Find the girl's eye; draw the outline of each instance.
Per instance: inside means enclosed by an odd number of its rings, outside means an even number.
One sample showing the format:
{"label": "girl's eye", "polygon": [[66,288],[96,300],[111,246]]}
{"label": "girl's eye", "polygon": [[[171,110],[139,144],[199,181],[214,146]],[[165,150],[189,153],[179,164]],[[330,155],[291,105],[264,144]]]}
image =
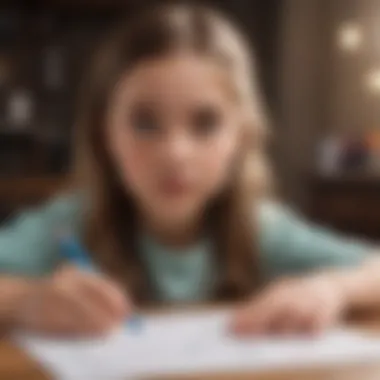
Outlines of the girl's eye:
{"label": "girl's eye", "polygon": [[191,118],[191,124],[193,128],[195,133],[201,136],[206,136],[211,134],[217,131],[221,124],[221,116],[220,111],[214,108],[209,106],[205,106],[196,110],[193,114]]}
{"label": "girl's eye", "polygon": [[130,120],[132,127],[136,132],[143,133],[153,133],[159,130],[159,124],[158,120],[156,116],[152,110],[148,108],[138,108],[133,111]]}

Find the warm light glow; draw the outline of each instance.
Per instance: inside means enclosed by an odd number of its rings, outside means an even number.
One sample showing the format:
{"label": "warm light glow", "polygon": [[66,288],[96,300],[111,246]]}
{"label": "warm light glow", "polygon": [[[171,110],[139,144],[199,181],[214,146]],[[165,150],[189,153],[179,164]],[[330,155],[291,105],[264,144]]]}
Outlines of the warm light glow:
{"label": "warm light glow", "polygon": [[342,24],[338,31],[338,44],[340,49],[350,52],[354,52],[358,50],[362,42],[363,37],[362,35],[362,31],[360,27],[357,23],[349,22]]}
{"label": "warm light glow", "polygon": [[374,69],[367,73],[365,77],[365,85],[368,91],[374,94],[380,94],[380,68],[376,69]]}

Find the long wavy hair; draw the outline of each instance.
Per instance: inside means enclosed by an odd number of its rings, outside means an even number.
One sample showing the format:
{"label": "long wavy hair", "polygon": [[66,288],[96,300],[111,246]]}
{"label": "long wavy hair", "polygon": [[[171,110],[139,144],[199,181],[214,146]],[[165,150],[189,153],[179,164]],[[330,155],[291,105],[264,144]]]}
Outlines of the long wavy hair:
{"label": "long wavy hair", "polygon": [[75,166],[76,179],[81,190],[85,193],[88,210],[85,221],[84,239],[95,260],[105,272],[123,284],[137,304],[154,300],[148,274],[141,262],[136,241],[136,212],[133,200],[121,183],[113,166],[105,144],[105,116],[115,87],[122,77],[141,62],[185,51],[211,59],[226,72],[244,112],[245,120],[242,126],[245,136],[239,151],[239,159],[233,179],[219,197],[210,201],[208,214],[215,245],[215,253],[219,269],[219,280],[215,292],[215,299],[237,299],[252,293],[259,279],[255,233],[255,204],[268,187],[268,178],[265,168],[263,147],[267,121],[264,112],[252,56],[243,37],[227,19],[216,11],[198,6],[170,5],[151,10],[120,26],[109,37],[96,55],[84,86],[76,128],[77,132]]}

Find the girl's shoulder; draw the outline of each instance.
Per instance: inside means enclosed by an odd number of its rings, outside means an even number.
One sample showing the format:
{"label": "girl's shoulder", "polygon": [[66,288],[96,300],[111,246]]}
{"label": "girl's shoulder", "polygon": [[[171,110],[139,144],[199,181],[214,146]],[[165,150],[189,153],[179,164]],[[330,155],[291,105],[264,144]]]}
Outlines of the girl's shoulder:
{"label": "girl's shoulder", "polygon": [[42,204],[22,210],[13,218],[6,223],[4,227],[14,227],[25,226],[29,227],[42,226],[50,230],[69,229],[74,233],[79,232],[82,227],[83,223],[85,208],[85,204],[83,196],[79,193],[75,192],[68,192],[59,194],[49,199]]}
{"label": "girl's shoulder", "polygon": [[82,219],[85,207],[84,204],[84,197],[78,192],[69,192],[57,195],[46,202],[39,210],[41,214],[46,216],[47,218],[59,220],[60,219]]}
{"label": "girl's shoulder", "polygon": [[51,273],[59,264],[61,260],[58,250],[56,235],[59,229],[67,229],[76,234],[80,234],[83,224],[83,202],[82,197],[77,194],[72,193],[68,194],[62,194],[44,203],[43,205],[29,208],[20,212],[12,218],[2,224],[0,230],[0,273],[4,273],[22,275],[38,275]]}

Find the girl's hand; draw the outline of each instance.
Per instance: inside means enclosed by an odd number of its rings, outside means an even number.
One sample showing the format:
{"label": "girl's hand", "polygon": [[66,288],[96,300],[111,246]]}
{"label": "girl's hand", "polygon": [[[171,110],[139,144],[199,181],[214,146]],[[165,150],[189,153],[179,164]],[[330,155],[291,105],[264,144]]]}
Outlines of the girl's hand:
{"label": "girl's hand", "polygon": [[271,333],[278,334],[301,333],[317,333],[334,324],[341,316],[347,305],[342,287],[339,282],[327,277],[320,276],[312,278],[281,280],[268,288],[237,311],[232,322],[232,330],[239,335],[252,334],[262,334]]}
{"label": "girl's hand", "polygon": [[65,267],[47,280],[43,280],[32,286],[28,295],[16,310],[14,317],[14,325],[29,330],[51,334],[76,335],[102,335],[123,322],[130,308],[130,304],[119,288],[111,281],[95,274],[85,273],[70,267]]}

